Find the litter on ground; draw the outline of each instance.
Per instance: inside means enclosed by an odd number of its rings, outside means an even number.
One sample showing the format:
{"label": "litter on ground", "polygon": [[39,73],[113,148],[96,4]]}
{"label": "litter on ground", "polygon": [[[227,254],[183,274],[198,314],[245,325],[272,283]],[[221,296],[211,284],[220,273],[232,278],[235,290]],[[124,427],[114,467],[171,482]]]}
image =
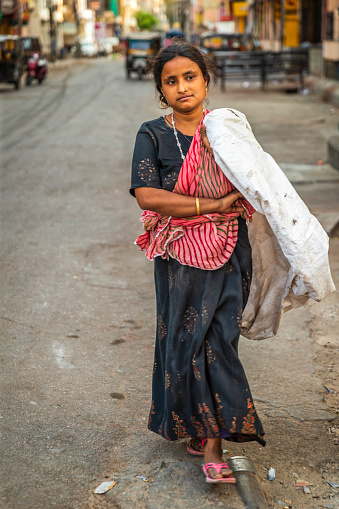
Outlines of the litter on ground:
{"label": "litter on ground", "polygon": [[136,477],[136,478],[141,479],[145,482],[149,482],[148,481],[147,477],[143,476],[139,476],[141,475],[137,476]]}
{"label": "litter on ground", "polygon": [[275,469],[272,467],[271,467],[268,472],[268,480],[273,481],[275,478]]}
{"label": "litter on ground", "polygon": [[104,494],[117,484],[117,481],[106,481],[102,483],[94,490],[94,494]]}

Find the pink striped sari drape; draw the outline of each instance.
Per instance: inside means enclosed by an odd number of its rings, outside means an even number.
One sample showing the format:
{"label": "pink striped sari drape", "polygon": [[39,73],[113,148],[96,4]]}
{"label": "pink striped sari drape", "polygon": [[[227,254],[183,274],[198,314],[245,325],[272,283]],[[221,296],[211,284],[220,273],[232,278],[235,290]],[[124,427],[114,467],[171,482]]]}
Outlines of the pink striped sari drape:
{"label": "pink striped sari drape", "polygon": [[[182,264],[207,270],[216,270],[225,264],[230,257],[237,242],[238,226],[237,218],[240,213],[233,213],[221,214],[217,213],[181,218],[169,216],[164,216],[152,211],[143,211],[142,220],[145,233],[138,237],[135,243],[145,252],[148,260],[153,260],[157,255],[165,259],[174,258]],[[193,139],[190,147],[182,166],[173,192],[184,195],[202,198],[223,198],[235,188],[222,172],[211,155],[201,141],[200,130],[203,120],[202,119]],[[239,200],[250,215],[254,212],[253,207],[245,200]]]}

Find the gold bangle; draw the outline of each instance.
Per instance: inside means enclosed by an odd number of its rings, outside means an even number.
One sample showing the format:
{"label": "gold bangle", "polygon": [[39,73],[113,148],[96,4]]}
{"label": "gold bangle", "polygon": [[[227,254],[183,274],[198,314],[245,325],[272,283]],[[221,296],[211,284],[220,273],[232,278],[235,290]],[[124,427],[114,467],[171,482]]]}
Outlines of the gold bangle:
{"label": "gold bangle", "polygon": [[199,199],[200,198],[196,197],[196,211],[197,215],[200,215],[200,206]]}

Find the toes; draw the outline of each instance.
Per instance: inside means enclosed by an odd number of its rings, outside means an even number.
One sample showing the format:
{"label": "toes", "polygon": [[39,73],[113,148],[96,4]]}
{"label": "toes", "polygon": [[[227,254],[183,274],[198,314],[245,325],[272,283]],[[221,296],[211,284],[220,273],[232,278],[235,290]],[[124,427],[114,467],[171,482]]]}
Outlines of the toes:
{"label": "toes", "polygon": [[225,477],[229,477],[232,473],[232,470],[223,468],[220,473],[216,473],[218,472],[214,469],[210,469],[212,468],[208,469],[208,474],[214,479],[220,479]]}
{"label": "toes", "polygon": [[211,478],[215,479],[219,479],[223,478],[223,477],[222,473],[218,474],[215,469],[208,469],[208,473]]}
{"label": "toes", "polygon": [[191,448],[197,452],[203,452],[203,446],[202,448],[200,439],[191,439],[190,443],[189,444]]}

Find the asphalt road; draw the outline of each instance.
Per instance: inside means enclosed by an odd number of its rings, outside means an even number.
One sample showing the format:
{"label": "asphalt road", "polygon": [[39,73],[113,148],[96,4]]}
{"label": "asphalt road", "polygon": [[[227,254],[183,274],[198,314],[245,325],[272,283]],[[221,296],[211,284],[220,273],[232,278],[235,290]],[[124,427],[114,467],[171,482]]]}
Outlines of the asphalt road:
{"label": "asphalt road", "polygon": [[[67,67],[51,74],[45,84],[15,91],[4,86],[0,88],[1,126],[1,350],[1,507],[12,509],[164,508],[214,509],[220,507],[237,509],[243,507],[234,487],[206,485],[198,460],[187,455],[184,442],[171,444],[145,430],[149,408],[155,320],[155,305],[151,265],[132,242],[141,233],[140,210],[128,193],[131,158],[136,131],[142,122],[160,115],[151,79],[126,81],[121,61],[100,60]],[[339,301],[337,292],[320,304],[312,303],[287,315],[277,338],[259,343],[243,340],[241,355],[267,435],[268,446],[264,449],[255,444],[224,446],[232,456],[245,454],[254,460],[271,508],[280,506],[274,502],[289,499],[293,508],[337,506],[336,492],[326,481],[338,481],[336,415],[338,391],[338,379],[334,367],[339,338]],[[339,174],[330,168],[317,166],[318,160],[326,160],[326,139],[337,132],[338,111],[307,96],[293,96],[274,91],[264,95],[254,85],[244,89],[241,84],[230,85],[225,96],[215,86],[211,93],[210,108],[232,106],[246,113],[261,144],[280,162],[313,212],[330,228],[339,217]],[[332,259],[333,275],[339,283],[339,240],[332,239]],[[91,494],[94,488],[107,478],[119,481],[105,496]],[[310,496],[295,486],[296,477],[307,478],[313,485]],[[277,479],[272,483],[266,480],[268,467],[276,467]],[[331,383],[332,393],[323,388]],[[148,482],[135,476],[147,476]]]}

